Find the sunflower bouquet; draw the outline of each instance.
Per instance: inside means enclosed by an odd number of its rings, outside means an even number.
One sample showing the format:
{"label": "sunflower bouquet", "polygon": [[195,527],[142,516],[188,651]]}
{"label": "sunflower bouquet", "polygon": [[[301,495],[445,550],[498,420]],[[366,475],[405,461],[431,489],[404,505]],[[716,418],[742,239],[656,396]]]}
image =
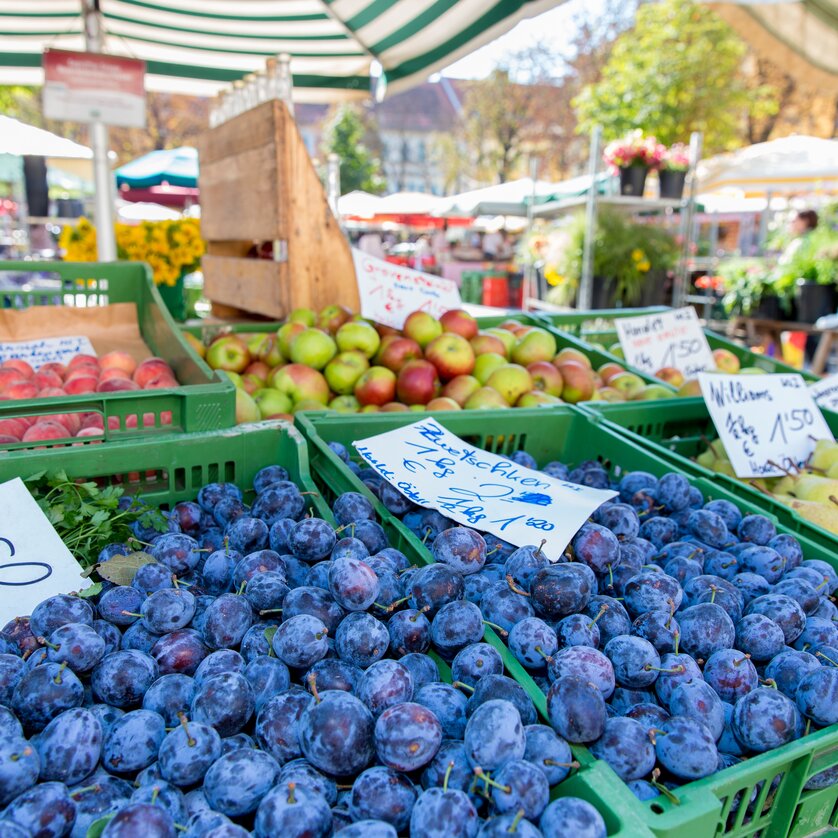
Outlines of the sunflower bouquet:
{"label": "sunflower bouquet", "polygon": [[[152,269],[156,285],[175,286],[182,275],[197,269],[205,249],[197,219],[186,218],[172,221],[143,222],[137,225],[115,224],[115,232],[118,258],[125,260],[146,262]],[[96,229],[87,219],[81,218],[75,226],[63,228],[59,243],[68,261],[88,262],[97,260]]]}

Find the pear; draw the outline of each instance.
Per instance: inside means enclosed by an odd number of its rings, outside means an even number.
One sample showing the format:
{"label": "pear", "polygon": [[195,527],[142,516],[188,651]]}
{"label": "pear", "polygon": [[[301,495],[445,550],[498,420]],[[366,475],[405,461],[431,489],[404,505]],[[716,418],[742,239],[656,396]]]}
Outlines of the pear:
{"label": "pear", "polygon": [[838,443],[832,440],[817,440],[811,459],[811,463],[812,467],[820,471],[826,472],[835,465],[838,464]]}
{"label": "pear", "polygon": [[831,497],[838,497],[838,480],[814,475],[803,475],[797,479],[797,485],[793,494],[801,500],[814,501],[827,505],[831,503]]}
{"label": "pear", "polygon": [[718,459],[711,449],[708,448],[696,457],[696,462],[705,468],[712,469],[713,463]]}
{"label": "pear", "polygon": [[735,478],[737,477],[730,461],[726,459],[718,458],[714,463],[712,467],[712,471]]}
{"label": "pear", "polygon": [[833,503],[827,505],[813,501],[796,499],[786,495],[774,496],[794,511],[802,518],[834,534],[838,534],[838,506]]}

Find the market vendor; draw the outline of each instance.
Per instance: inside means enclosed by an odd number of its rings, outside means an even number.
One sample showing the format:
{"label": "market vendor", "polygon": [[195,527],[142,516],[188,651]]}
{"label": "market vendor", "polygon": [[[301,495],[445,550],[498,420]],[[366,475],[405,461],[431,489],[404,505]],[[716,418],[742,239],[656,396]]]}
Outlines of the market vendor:
{"label": "market vendor", "polygon": [[794,217],[790,223],[790,231],[793,238],[786,246],[778,259],[778,265],[789,264],[805,242],[807,237],[818,226],[818,214],[813,210],[800,210]]}

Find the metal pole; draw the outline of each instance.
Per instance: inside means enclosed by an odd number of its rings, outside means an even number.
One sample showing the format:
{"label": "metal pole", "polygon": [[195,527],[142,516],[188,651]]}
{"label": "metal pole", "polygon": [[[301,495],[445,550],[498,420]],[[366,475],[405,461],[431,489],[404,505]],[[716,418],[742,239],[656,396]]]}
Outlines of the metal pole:
{"label": "metal pole", "polygon": [[[104,262],[115,261],[117,257],[114,224],[114,180],[108,159],[108,128],[104,123],[97,121],[90,124],[90,132],[93,160],[95,195],[94,217],[97,235],[98,260]],[[82,0],[85,46],[90,53],[101,53],[103,45],[103,30],[98,0]]]}
{"label": "metal pole", "polygon": [[691,255],[690,250],[693,239],[695,206],[698,185],[697,180],[697,167],[702,152],[703,136],[701,132],[693,132],[690,139],[689,156],[690,166],[687,182],[687,196],[682,205],[681,231],[682,239],[682,249],[680,263],[677,268],[673,290],[673,306],[677,308],[684,305],[689,283],[689,263]]}
{"label": "metal pole", "polygon": [[327,160],[327,200],[332,211],[336,218],[338,217],[338,199],[340,195],[340,157],[335,153],[329,153]]}
{"label": "metal pole", "polygon": [[577,308],[586,310],[591,308],[593,292],[593,256],[596,232],[597,198],[597,176],[600,159],[600,150],[602,138],[602,128],[599,124],[593,127],[591,135],[589,165],[588,169],[591,181],[586,203],[586,213],[585,234],[583,247],[582,274],[577,300]]}
{"label": "metal pole", "polygon": [[768,229],[769,219],[771,215],[771,204],[773,193],[769,189],[766,193],[766,207],[760,216],[759,233],[757,253],[762,256],[765,252]]}
{"label": "metal pole", "polygon": [[[536,182],[538,171],[538,159],[534,156],[530,156],[529,161],[529,176],[532,182],[531,187],[531,199],[527,208],[527,225],[524,237],[525,241],[529,238],[532,232],[534,207],[536,198]],[[529,300],[531,296],[537,296],[533,292],[535,285],[535,266],[531,263],[527,263],[524,267],[522,298],[522,311],[529,311]]]}

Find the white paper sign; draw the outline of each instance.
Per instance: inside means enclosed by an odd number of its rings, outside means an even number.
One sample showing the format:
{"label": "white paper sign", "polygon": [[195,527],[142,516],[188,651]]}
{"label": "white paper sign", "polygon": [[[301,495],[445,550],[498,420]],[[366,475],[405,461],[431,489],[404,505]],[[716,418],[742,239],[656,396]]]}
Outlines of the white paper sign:
{"label": "white paper sign", "polygon": [[60,538],[20,478],[0,484],[0,626],[18,616],[29,615],[35,606],[44,599],[56,594],[81,590],[89,584],[81,575],[82,570]]}
{"label": "white paper sign", "polygon": [[423,310],[438,318],[448,310],[460,308],[462,303],[457,284],[453,281],[383,261],[353,248],[353,256],[360,297],[362,317],[401,330],[408,315],[417,310]]}
{"label": "white paper sign", "polygon": [[35,369],[48,362],[55,362],[65,364],[78,354],[96,355],[96,351],[86,336],[67,336],[34,340],[7,342],[0,342],[0,364],[10,359],[20,359],[26,361]]}
{"label": "white paper sign", "polygon": [[809,385],[809,391],[820,408],[838,412],[838,374],[834,374]]}
{"label": "white paper sign", "polygon": [[595,509],[618,493],[612,491],[593,489],[553,478],[467,444],[431,417],[407,426],[353,443],[360,455],[371,467],[415,504],[436,510],[462,524],[492,533],[517,546],[546,542],[545,553],[553,561],[558,560],[569,542]]}
{"label": "white paper sign", "polygon": [[666,312],[635,317],[617,318],[614,322],[627,363],[649,374],[653,374],[666,367],[680,370],[687,379],[695,377],[699,372],[716,368],[712,353],[693,307],[687,307]]}
{"label": "white paper sign", "polygon": [[791,466],[801,466],[813,451],[816,439],[834,439],[803,378],[797,374],[733,375],[702,373],[698,378],[706,404],[737,477],[780,476]]}

